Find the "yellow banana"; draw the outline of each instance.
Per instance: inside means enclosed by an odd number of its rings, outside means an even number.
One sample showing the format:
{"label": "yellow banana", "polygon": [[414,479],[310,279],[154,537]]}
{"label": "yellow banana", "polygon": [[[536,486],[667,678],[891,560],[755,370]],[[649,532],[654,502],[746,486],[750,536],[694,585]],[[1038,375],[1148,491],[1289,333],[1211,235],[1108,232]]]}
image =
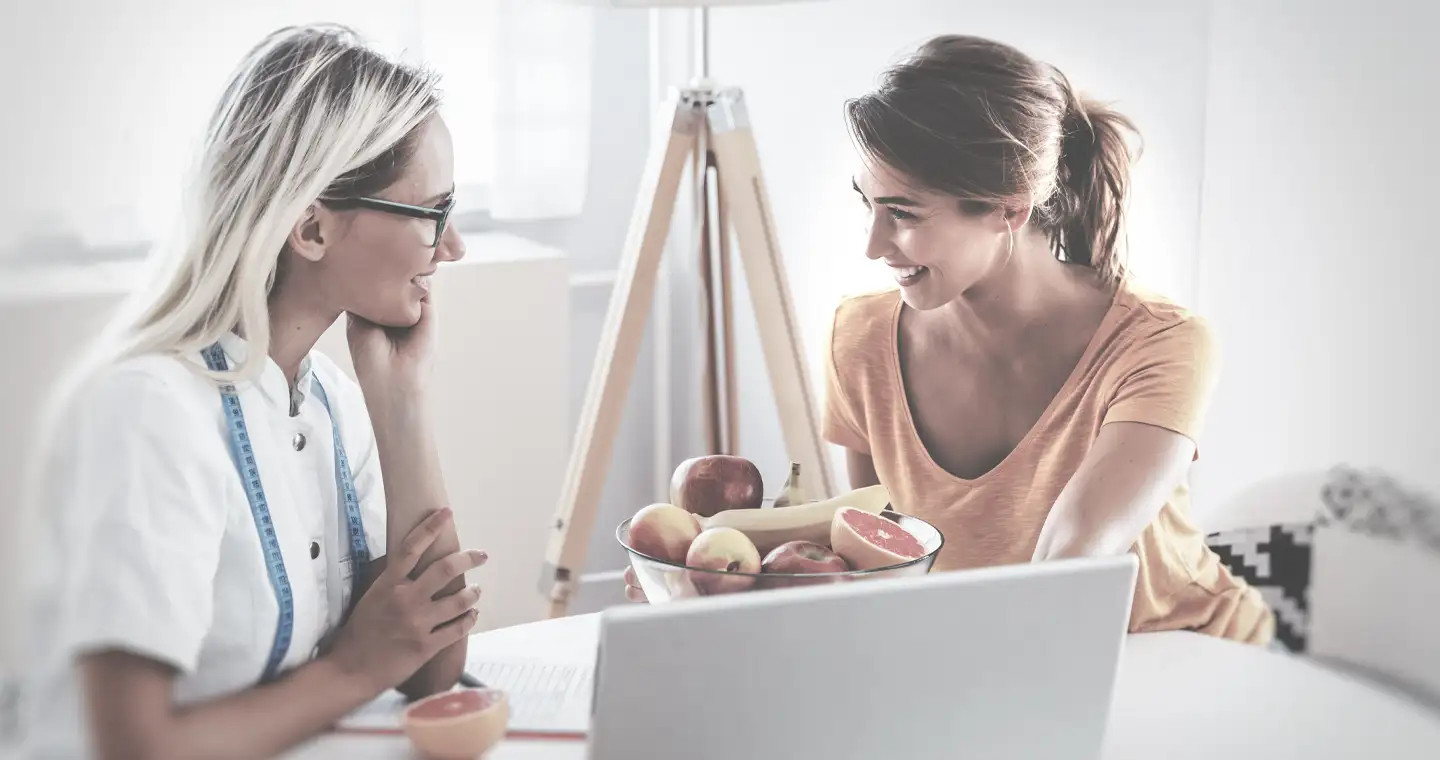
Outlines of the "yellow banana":
{"label": "yellow banana", "polygon": [[708,518],[700,518],[701,528],[730,527],[744,532],[756,546],[762,557],[775,547],[793,540],[808,540],[828,547],[832,518],[841,506],[850,506],[877,515],[891,502],[889,492],[882,484],[854,490],[827,500],[789,506],[755,509],[739,509],[722,511]]}

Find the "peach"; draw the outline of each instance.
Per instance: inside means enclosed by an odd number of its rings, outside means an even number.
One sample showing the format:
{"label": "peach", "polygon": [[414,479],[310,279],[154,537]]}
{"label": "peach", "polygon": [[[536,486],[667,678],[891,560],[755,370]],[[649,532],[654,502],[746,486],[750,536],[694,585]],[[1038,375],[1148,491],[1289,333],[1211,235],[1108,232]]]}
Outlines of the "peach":
{"label": "peach", "polygon": [[640,553],[656,559],[677,564],[683,563],[694,539],[701,533],[701,527],[698,517],[673,504],[657,503],[642,508],[632,517],[629,528],[629,543],[631,548]]}
{"label": "peach", "polygon": [[742,532],[734,528],[716,527],[703,530],[691,544],[685,560],[687,567],[692,568],[688,574],[690,580],[701,595],[713,595],[746,591],[754,585],[756,579],[750,575],[725,575],[729,573],[760,573],[761,558],[753,542]]}

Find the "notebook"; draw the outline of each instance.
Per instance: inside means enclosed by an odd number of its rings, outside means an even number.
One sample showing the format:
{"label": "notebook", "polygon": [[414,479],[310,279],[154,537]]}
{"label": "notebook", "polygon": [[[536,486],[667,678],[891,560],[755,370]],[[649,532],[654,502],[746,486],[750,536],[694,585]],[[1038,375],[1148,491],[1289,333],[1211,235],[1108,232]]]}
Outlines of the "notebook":
{"label": "notebook", "polygon": [[[510,705],[509,737],[562,738],[584,738],[589,728],[593,691],[594,663],[536,658],[471,656],[465,671],[487,686],[506,690]],[[392,689],[340,721],[336,728],[340,732],[374,733],[397,733],[401,731],[401,716],[407,705],[405,697]]]}

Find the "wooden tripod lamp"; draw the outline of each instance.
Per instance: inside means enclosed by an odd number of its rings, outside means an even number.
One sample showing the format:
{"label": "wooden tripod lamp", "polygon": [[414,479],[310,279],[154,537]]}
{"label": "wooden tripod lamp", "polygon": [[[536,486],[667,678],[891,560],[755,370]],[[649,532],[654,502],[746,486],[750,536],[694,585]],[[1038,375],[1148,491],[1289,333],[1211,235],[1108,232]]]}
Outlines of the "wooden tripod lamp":
{"label": "wooden tripod lamp", "polygon": [[[733,230],[756,318],[767,370],[789,459],[802,465],[811,494],[821,499],[837,495],[818,421],[819,405],[809,381],[800,336],[744,96],[740,88],[720,86],[708,78],[708,8],[819,0],[570,0],[591,5],[637,8],[693,8],[700,32],[700,77],[684,87],[672,90],[660,110],[576,432],[569,464],[553,521],[539,588],[550,601],[550,618],[564,615],[582,569],[623,409],[644,333],[663,251],[686,164],[692,162],[701,234],[701,275],[707,320],[705,403],[709,453],[733,453],[737,437],[733,347],[729,285],[729,233]],[[725,340],[722,360],[714,326],[718,312]],[[720,365],[725,369],[724,404],[720,403]],[[712,263],[718,264],[719,277],[712,276]]]}

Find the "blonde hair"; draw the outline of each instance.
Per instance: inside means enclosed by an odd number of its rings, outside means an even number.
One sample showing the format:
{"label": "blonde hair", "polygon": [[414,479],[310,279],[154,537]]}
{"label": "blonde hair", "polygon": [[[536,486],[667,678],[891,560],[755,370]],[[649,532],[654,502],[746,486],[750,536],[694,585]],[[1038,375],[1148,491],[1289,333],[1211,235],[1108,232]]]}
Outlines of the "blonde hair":
{"label": "blonde hair", "polygon": [[[38,506],[44,469],[65,410],[104,369],[130,358],[156,354],[195,359],[185,363],[218,384],[256,378],[269,354],[270,331],[268,297],[277,279],[287,237],[309,204],[321,199],[376,193],[398,179],[414,152],[418,129],[439,107],[434,74],[388,60],[370,48],[350,29],[330,23],[281,28],[258,43],[239,64],[212,116],[189,184],[175,239],[155,249],[148,280],[136,288],[99,337],[88,346],[52,391],[41,411],[35,444],[28,460],[22,501]],[[210,372],[199,360],[199,353],[232,329],[245,337],[248,349],[238,365],[223,373]]]}
{"label": "blonde hair", "polygon": [[268,295],[275,283],[286,239],[308,205],[323,197],[344,197],[362,186],[366,192],[378,190],[397,179],[414,147],[411,143],[418,127],[439,108],[432,74],[390,61],[365,46],[352,30],[339,25],[318,24],[279,29],[260,42],[242,61],[213,113],[183,214],[177,244],[161,255],[153,281],[138,289],[103,343],[103,358],[113,360],[154,353],[179,355],[199,352],[233,329],[245,337],[248,346],[244,360],[227,375],[209,373],[216,381],[256,377],[269,351]]}

